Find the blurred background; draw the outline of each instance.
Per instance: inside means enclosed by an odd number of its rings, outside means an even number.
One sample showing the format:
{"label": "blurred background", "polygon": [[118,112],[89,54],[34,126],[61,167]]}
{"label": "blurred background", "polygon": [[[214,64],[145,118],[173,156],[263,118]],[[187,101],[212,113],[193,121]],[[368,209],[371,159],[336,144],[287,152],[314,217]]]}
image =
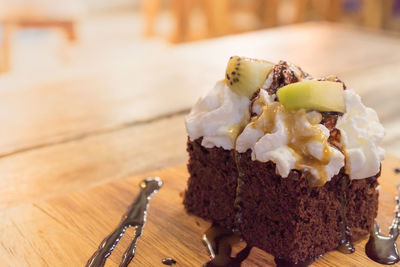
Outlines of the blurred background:
{"label": "blurred background", "polygon": [[136,55],[146,55],[149,51],[162,49],[166,46],[203,39],[309,21],[331,21],[379,30],[400,31],[400,0],[111,0],[0,0],[0,38],[1,42],[0,59],[0,73],[20,72],[35,73],[46,70],[55,71],[59,68],[77,68],[91,66],[108,65],[108,60],[122,55],[127,62],[131,60],[147,60]]}

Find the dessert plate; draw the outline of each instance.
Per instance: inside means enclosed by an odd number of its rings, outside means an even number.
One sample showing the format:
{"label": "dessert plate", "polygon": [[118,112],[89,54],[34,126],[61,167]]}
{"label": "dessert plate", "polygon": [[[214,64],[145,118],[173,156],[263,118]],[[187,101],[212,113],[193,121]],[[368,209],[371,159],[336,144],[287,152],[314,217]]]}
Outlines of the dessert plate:
{"label": "dessert plate", "polygon": [[[61,198],[57,198],[31,204],[24,204],[1,212],[0,228],[4,230],[0,234],[0,257],[6,266],[84,266],[96,250],[103,239],[117,227],[123,214],[140,192],[139,184],[146,176],[160,176],[164,184],[157,194],[152,196],[143,233],[137,243],[136,252],[130,266],[163,266],[167,263],[172,264],[176,261],[175,266],[201,266],[210,259],[207,248],[202,241],[202,234],[210,227],[210,223],[185,213],[182,203],[182,193],[185,188],[188,175],[185,164],[121,181],[117,181],[88,190],[75,193]],[[400,168],[400,159],[388,156],[382,166],[382,175],[379,179],[380,185],[379,211],[377,219],[383,234],[387,233],[394,216],[396,185],[400,183],[400,173],[395,172],[396,168]],[[327,253],[321,258],[316,260],[311,266],[381,266],[368,258],[365,253],[365,245],[367,238],[355,244],[356,251],[352,254],[346,255],[335,251]],[[108,259],[105,266],[118,266],[126,249],[135,235],[134,229],[129,229]],[[273,256],[253,247],[249,256],[240,266],[275,266]],[[234,253],[244,248],[244,244],[234,247]]]}

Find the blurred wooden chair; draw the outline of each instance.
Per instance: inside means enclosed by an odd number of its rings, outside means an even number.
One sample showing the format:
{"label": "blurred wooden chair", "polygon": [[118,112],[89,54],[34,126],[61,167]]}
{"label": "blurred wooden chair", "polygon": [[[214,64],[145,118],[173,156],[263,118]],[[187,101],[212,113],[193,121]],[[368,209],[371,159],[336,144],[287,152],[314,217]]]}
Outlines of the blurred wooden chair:
{"label": "blurred wooden chair", "polygon": [[294,21],[296,23],[300,23],[306,21],[308,16],[312,13],[321,19],[332,21],[336,21],[339,19],[341,11],[341,0],[316,0],[318,1],[312,0],[293,0],[296,11]]}
{"label": "blurred wooden chair", "polygon": [[[202,9],[207,21],[207,37],[221,36],[235,32],[232,22],[232,14],[239,9],[254,13],[261,21],[263,27],[269,27],[277,25],[277,15],[280,0],[192,0],[170,0],[169,7],[175,20],[175,24],[171,41],[176,43],[188,41],[189,23],[191,13],[195,7]],[[142,9],[145,19],[145,36],[152,36],[154,33],[154,26],[155,20],[160,9],[161,0],[142,0]]]}
{"label": "blurred wooden chair", "polygon": [[[295,2],[296,13],[295,22],[301,22],[305,21],[310,7],[314,1],[314,6],[319,6],[313,11],[320,14],[317,15],[322,19],[329,21],[339,21],[346,12],[346,2],[349,3],[349,0],[320,0],[316,1],[310,0],[294,0]],[[394,4],[394,0],[359,0],[360,7],[357,13],[361,16],[361,24],[366,27],[373,28],[382,28],[390,20],[391,14]]]}
{"label": "blurred wooden chair", "polygon": [[0,0],[0,23],[3,27],[3,32],[2,41],[0,44],[0,72],[4,72],[10,70],[10,58],[12,43],[12,36],[15,31],[22,28],[57,28],[65,32],[67,39],[71,42],[75,41],[77,35],[76,32],[76,24],[85,11],[82,1],[78,0],[66,0],[68,1],[56,0]]}
{"label": "blurred wooden chair", "polygon": [[144,16],[145,22],[145,27],[144,34],[146,37],[150,37],[154,35],[154,30],[156,18],[160,10],[161,6],[161,0],[142,0],[141,3],[141,11]]}

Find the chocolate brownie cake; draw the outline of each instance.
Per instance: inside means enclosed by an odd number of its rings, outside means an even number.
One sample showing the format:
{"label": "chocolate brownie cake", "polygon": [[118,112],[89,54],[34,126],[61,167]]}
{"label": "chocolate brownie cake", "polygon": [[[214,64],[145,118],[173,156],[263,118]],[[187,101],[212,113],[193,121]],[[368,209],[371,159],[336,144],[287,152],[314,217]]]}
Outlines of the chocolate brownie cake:
{"label": "chocolate brownie cake", "polygon": [[[184,202],[187,211],[205,219],[231,229],[234,224],[235,213],[233,204],[236,196],[237,174],[236,164],[231,151],[220,148],[206,148],[201,145],[202,138],[192,141],[188,141],[187,151],[188,151],[190,160],[188,165],[188,169],[191,174],[192,179],[188,180],[188,188],[185,195]],[[201,179],[204,177],[208,177],[212,178],[212,182],[208,179]]]}
{"label": "chocolate brownie cake", "polygon": [[380,164],[384,157],[384,151],[379,145],[384,133],[375,111],[363,105],[359,96],[352,90],[348,90],[341,80],[335,77],[315,79],[296,66],[284,61],[274,64],[264,61],[232,56],[228,63],[225,80],[218,82],[212,91],[198,101],[186,119],[186,125],[189,136],[187,150],[189,154],[188,170],[190,175],[184,198],[184,205],[187,211],[219,225],[239,232],[248,245],[258,247],[275,256],[277,262],[299,263],[314,259],[331,250],[337,249],[345,253],[354,252],[352,242],[368,234],[372,228],[378,207],[377,179],[380,174]]}

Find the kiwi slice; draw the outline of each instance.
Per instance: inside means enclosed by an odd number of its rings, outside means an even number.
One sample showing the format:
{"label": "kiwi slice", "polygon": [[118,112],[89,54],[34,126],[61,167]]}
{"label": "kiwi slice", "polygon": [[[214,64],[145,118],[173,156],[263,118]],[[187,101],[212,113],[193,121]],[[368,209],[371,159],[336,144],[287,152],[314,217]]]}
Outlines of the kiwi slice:
{"label": "kiwi slice", "polygon": [[226,70],[226,82],[229,87],[235,92],[239,94],[250,98],[264,83],[268,75],[272,69],[274,65],[273,63],[267,61],[254,59],[243,57],[236,56],[232,56],[229,61]]}
{"label": "kiwi slice", "polygon": [[286,109],[290,110],[303,108],[307,110],[313,110],[345,113],[345,101],[343,84],[339,82],[310,80],[306,80],[304,81],[298,82],[287,85],[281,88],[277,92],[277,96],[279,101]]}

